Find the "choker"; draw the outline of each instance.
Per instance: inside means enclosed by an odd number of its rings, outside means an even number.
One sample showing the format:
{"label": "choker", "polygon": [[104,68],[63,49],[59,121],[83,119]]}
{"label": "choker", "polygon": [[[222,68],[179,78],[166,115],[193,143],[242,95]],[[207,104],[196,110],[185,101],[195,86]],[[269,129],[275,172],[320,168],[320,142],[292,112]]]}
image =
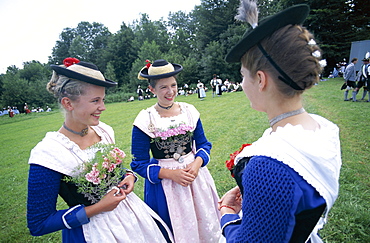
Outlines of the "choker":
{"label": "choker", "polygon": [[172,108],[174,104],[173,102],[170,106],[164,107],[166,106],[161,106],[157,101],[157,104],[160,108],[168,110]]}
{"label": "choker", "polygon": [[88,127],[85,127],[87,128],[81,130],[81,132],[77,132],[67,127],[65,123],[63,123],[63,127],[68,131],[81,136],[82,137],[86,135],[87,135],[88,131]]}
{"label": "choker", "polygon": [[287,112],[279,115],[275,117],[270,120],[269,121],[271,127],[277,123],[278,122],[286,118],[303,113],[305,112],[305,109],[303,107],[297,110]]}

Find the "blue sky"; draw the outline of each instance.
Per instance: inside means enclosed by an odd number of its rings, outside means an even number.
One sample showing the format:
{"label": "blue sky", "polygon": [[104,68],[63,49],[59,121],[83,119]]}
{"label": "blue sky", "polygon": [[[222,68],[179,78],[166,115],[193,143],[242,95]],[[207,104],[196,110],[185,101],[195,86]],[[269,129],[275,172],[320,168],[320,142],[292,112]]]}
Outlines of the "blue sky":
{"label": "blue sky", "polygon": [[167,17],[169,12],[176,12],[180,10],[187,12],[193,10],[196,5],[200,5],[201,0],[184,0],[180,1],[176,0],[108,0],[104,1],[98,0],[34,0],[30,1],[26,0],[0,0],[0,31],[1,35],[0,40],[0,73],[5,73],[7,67],[11,65],[15,65],[19,68],[23,68],[22,63],[28,61],[36,60],[42,63],[46,63],[56,42],[59,38],[59,35],[66,27],[75,28],[80,21],[97,22],[104,24],[112,33],[116,33],[119,29],[122,22],[129,24],[135,19],[139,19],[142,13],[147,13],[152,21]]}

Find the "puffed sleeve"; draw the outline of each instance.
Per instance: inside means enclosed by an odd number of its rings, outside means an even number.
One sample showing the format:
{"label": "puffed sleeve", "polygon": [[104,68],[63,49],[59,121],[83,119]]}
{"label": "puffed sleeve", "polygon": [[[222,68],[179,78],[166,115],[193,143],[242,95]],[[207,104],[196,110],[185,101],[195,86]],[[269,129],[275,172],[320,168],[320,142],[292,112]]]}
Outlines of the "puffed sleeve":
{"label": "puffed sleeve", "polygon": [[131,163],[131,168],[137,173],[144,178],[148,179],[152,184],[161,183],[161,179],[157,177],[161,168],[158,164],[157,160],[153,158],[150,158],[150,140],[152,139],[137,127],[133,125],[132,136],[132,141],[131,152],[134,158]]}
{"label": "puffed sleeve", "polygon": [[29,172],[28,185],[27,212],[27,222],[30,233],[34,236],[38,236],[64,229],[70,229],[78,227],[89,222],[83,205],[78,205],[68,209],[56,211],[56,205],[61,179],[63,175],[57,172],[39,165],[31,164]]}
{"label": "puffed sleeve", "polygon": [[210,151],[212,147],[212,146],[211,142],[208,141],[205,135],[202,124],[201,119],[198,119],[196,127],[193,134],[193,139],[195,140],[196,150],[195,157],[201,157],[203,160],[203,165],[201,166],[206,166],[210,160]]}

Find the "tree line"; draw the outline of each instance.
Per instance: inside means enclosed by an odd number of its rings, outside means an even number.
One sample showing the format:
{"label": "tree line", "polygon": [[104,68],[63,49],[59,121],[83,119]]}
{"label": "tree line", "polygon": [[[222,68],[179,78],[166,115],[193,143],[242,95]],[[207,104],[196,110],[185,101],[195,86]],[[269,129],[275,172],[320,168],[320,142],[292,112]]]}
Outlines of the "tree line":
{"label": "tree line", "polygon": [[[8,67],[6,73],[0,76],[0,104],[3,108],[8,105],[17,106],[21,109],[26,101],[30,106],[46,106],[54,103],[54,98],[44,89],[51,75],[50,64],[61,64],[65,57],[75,57],[83,61],[91,62],[97,65],[107,78],[118,82],[118,87],[108,90],[107,101],[112,102],[127,100],[128,96],[134,94],[138,85],[146,87],[146,83],[137,79],[137,73],[145,64],[146,59],[153,61],[160,58],[183,65],[184,69],[179,75],[178,80],[180,87],[185,83],[195,86],[199,79],[207,85],[214,74],[219,75],[222,80],[227,78],[233,82],[240,82],[239,64],[230,64],[225,62],[224,58],[229,49],[238,41],[249,26],[245,23],[237,22],[233,19],[240,0],[201,0],[201,4],[194,7],[192,11],[188,13],[181,11],[169,13],[167,20],[152,21],[147,14],[142,14],[140,18],[127,25],[123,22],[119,31],[112,33],[101,23],[80,22],[76,28],[64,28],[53,48],[47,63],[43,64],[36,60],[25,62],[22,69],[15,66]],[[324,76],[332,70],[337,62],[349,57],[351,42],[370,39],[370,5],[364,0],[259,0],[260,19],[273,14],[295,4],[305,3],[311,7],[311,12],[304,24],[315,36],[323,51],[323,58],[327,60],[327,65]]]}

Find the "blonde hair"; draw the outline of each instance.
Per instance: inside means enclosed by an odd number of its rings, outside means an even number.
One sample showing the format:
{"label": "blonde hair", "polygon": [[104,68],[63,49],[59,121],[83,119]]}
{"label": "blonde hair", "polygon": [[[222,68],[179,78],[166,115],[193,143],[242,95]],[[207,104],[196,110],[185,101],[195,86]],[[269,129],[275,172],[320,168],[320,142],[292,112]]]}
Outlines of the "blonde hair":
{"label": "blonde hair", "polygon": [[87,86],[91,85],[91,84],[81,81],[74,79],[69,78],[63,75],[60,75],[54,71],[53,70],[53,74],[51,78],[46,87],[46,89],[56,97],[58,101],[58,103],[61,103],[62,98],[66,97],[74,101],[78,100],[80,96],[85,94],[85,89],[86,91]]}
{"label": "blonde hair", "polygon": [[287,25],[274,32],[271,36],[267,37],[261,41],[261,44],[268,54],[277,64],[302,90],[296,90],[286,84],[277,78],[280,74],[271,64],[268,60],[262,53],[256,45],[245,53],[241,60],[243,66],[249,70],[252,76],[256,74],[258,70],[265,71],[276,77],[275,82],[278,90],[284,95],[288,97],[291,97],[301,93],[306,89],[308,89],[319,81],[319,74],[321,73],[322,69],[319,63],[321,57],[317,55],[317,51],[321,52],[320,48],[315,44],[317,43],[312,44],[313,36],[306,28],[298,25]]}

